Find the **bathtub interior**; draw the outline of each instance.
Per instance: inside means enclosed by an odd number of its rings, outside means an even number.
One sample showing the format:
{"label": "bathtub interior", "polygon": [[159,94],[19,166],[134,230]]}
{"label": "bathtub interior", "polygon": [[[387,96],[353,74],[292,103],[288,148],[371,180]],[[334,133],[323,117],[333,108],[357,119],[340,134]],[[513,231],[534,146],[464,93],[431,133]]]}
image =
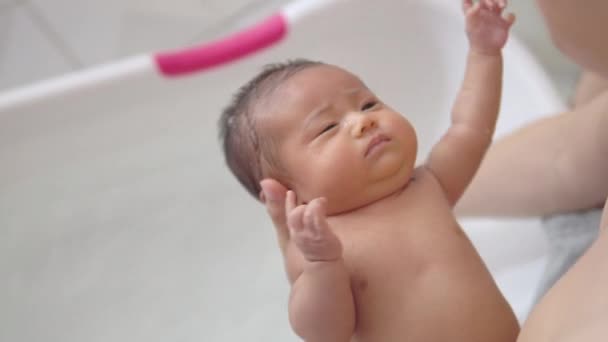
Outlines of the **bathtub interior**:
{"label": "bathtub interior", "polygon": [[[450,108],[462,76],[466,46],[459,10],[444,1],[395,1],[369,2],[363,0],[339,4],[300,21],[284,44],[226,67],[190,77],[167,80],[153,74],[143,75],[115,84],[103,84],[0,111],[0,272],[4,280],[0,285],[0,340],[13,341],[168,341],[238,341],[295,341],[286,318],[288,288],[271,225],[263,209],[240,188],[224,165],[218,141],[217,118],[233,91],[265,63],[303,56],[341,65],[355,72],[388,103],[409,117],[418,130],[422,157],[446,126]],[[464,227],[521,319],[525,316],[544,263],[545,245],[537,220],[484,220],[462,220]],[[505,83],[499,130],[500,135],[536,116],[552,112],[560,106],[527,55],[512,42],[505,52]]]}

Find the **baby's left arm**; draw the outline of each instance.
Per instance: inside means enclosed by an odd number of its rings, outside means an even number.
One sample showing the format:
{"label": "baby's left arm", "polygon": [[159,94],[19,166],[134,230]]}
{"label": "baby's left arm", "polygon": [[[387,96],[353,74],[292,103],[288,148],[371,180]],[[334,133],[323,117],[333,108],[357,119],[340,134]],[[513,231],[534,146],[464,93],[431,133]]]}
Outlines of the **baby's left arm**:
{"label": "baby's left arm", "polygon": [[432,150],[426,165],[437,178],[444,189],[451,204],[455,204],[471,181],[481,162],[484,154],[491,142],[500,106],[502,79],[502,49],[507,40],[510,28],[515,18],[511,13],[503,17],[503,11],[506,5],[506,0],[481,0],[473,5],[472,0],[463,0],[463,7],[466,17],[466,30],[470,45],[464,80],[452,110],[452,123],[447,132]]}

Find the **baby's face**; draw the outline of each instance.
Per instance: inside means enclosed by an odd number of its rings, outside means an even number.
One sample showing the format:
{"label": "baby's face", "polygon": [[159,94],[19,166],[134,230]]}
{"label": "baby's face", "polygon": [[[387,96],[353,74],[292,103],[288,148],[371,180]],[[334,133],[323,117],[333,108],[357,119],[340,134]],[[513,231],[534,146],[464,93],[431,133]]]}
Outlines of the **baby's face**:
{"label": "baby's face", "polygon": [[403,187],[410,180],[416,157],[417,143],[414,129],[404,117],[384,104],[355,76],[337,67],[324,65],[306,68],[292,76],[274,92],[259,119],[258,126],[262,135],[270,134],[277,147],[277,156],[290,186],[296,193],[300,202],[308,202],[317,197],[324,197],[328,199],[327,215],[335,214],[358,208],[391,194]]}

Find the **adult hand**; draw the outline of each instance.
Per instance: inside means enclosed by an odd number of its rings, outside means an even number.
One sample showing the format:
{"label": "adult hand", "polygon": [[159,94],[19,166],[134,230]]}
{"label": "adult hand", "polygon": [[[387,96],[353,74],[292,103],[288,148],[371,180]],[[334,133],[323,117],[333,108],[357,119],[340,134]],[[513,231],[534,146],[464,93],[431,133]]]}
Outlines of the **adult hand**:
{"label": "adult hand", "polygon": [[265,179],[260,182],[262,189],[260,198],[265,205],[269,215],[275,227],[278,243],[284,258],[286,254],[286,249],[290,235],[287,223],[286,208],[286,196],[288,189],[276,180],[272,179]]}

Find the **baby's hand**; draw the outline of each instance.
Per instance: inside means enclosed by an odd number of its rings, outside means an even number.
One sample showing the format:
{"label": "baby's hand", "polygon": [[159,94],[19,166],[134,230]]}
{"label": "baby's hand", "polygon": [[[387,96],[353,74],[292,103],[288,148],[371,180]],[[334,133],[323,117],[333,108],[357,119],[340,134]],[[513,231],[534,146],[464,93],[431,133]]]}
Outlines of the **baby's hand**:
{"label": "baby's hand", "polygon": [[317,198],[307,204],[296,206],[296,197],[294,191],[288,191],[285,204],[287,217],[287,221],[290,232],[291,238],[307,260],[312,262],[319,261],[333,261],[342,258],[342,245],[339,239],[331,230],[327,222],[325,212],[326,199],[322,198]]}
{"label": "baby's hand", "polygon": [[503,17],[503,11],[507,4],[507,0],[478,0],[474,5],[472,0],[463,0],[463,10],[466,16],[466,30],[471,49],[477,52],[485,54],[497,54],[504,46],[507,40],[510,28],[515,20],[515,16],[511,13]]}

